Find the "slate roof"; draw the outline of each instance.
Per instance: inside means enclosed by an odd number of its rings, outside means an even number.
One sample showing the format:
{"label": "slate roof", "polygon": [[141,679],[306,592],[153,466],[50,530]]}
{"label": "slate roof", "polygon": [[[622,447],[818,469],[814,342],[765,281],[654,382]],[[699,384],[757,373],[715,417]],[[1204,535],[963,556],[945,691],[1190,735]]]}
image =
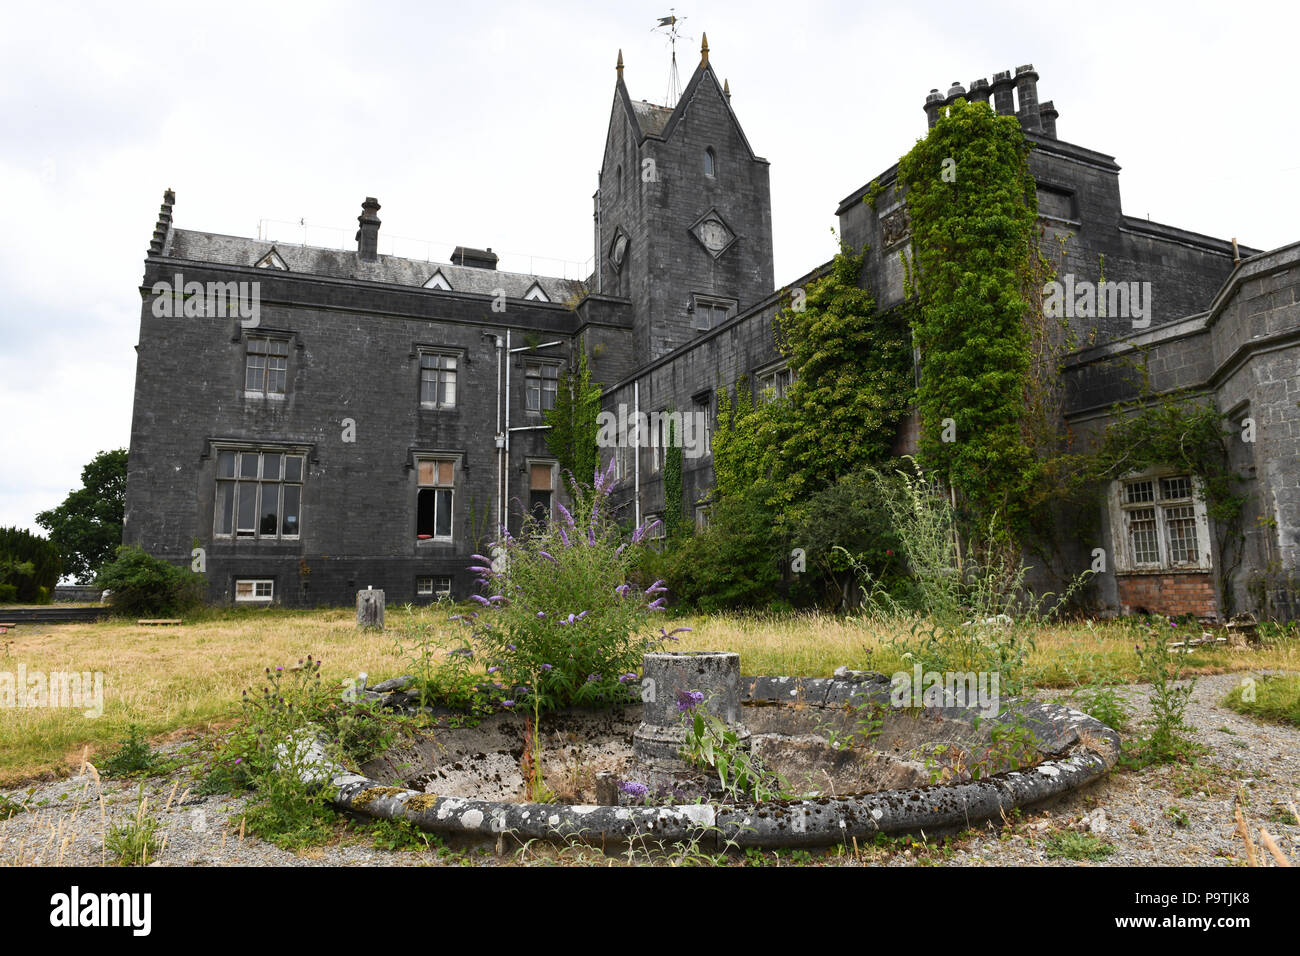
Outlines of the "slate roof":
{"label": "slate roof", "polygon": [[654,104],[644,100],[634,100],[631,104],[641,130],[642,135],[660,135],[668,123],[675,110]]}
{"label": "slate roof", "polygon": [[238,266],[254,267],[273,247],[293,273],[420,287],[437,272],[441,272],[453,291],[491,295],[501,288],[508,298],[523,298],[534,283],[538,283],[551,301],[562,304],[585,291],[584,283],[575,280],[454,265],[380,254],[374,262],[361,260],[356,251],[333,249],[259,240],[172,228],[161,255],[182,260]]}

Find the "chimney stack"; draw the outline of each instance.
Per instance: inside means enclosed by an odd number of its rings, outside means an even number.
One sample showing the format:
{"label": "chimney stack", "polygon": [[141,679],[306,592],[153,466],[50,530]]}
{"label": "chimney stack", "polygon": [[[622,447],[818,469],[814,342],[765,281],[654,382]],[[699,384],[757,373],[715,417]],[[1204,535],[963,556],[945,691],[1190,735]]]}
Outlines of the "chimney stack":
{"label": "chimney stack", "polygon": [[971,82],[967,98],[969,103],[988,103],[990,95],[989,81],[985,78],[980,78]]}
{"label": "chimney stack", "polygon": [[1040,104],[1039,113],[1041,119],[1042,131],[1045,136],[1056,139],[1057,137],[1056,121],[1059,115],[1058,111],[1054,107],[1053,101],[1047,101]]}
{"label": "chimney stack", "polygon": [[378,234],[381,222],[376,213],[382,207],[374,197],[367,197],[362,206],[363,212],[358,218],[360,227],[357,233],[358,251],[359,258],[366,261],[377,261]]}
{"label": "chimney stack", "polygon": [[1013,94],[1014,82],[1009,71],[1003,71],[994,74],[990,89],[993,96],[995,112],[1000,115],[1013,115],[1015,111]]}
{"label": "chimney stack", "polygon": [[1016,67],[1015,78],[1019,108],[1017,114],[1023,128],[1032,132],[1040,132],[1042,127],[1040,117],[1036,86],[1038,75],[1031,64]]}
{"label": "chimney stack", "polygon": [[932,89],[926,99],[923,109],[926,114],[928,123],[928,128],[932,128],[936,125],[938,117],[938,112],[943,103],[944,97],[937,89]]}

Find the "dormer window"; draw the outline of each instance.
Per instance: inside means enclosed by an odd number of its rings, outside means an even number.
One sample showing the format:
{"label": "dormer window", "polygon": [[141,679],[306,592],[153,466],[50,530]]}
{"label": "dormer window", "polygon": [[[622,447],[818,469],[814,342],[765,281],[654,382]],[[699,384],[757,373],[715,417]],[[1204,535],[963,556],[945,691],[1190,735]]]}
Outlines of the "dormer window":
{"label": "dormer window", "polygon": [[423,284],[423,288],[430,289],[435,289],[445,291],[452,291],[450,284],[439,269]]}
{"label": "dormer window", "polygon": [[551,301],[541,286],[539,282],[534,281],[523,298],[527,301],[549,302]]}
{"label": "dormer window", "polygon": [[269,269],[280,271],[289,271],[286,263],[274,246],[255,264],[254,268]]}
{"label": "dormer window", "polygon": [[716,159],[715,154],[712,148],[706,148],[704,155],[704,167],[705,175],[712,178],[716,176]]}

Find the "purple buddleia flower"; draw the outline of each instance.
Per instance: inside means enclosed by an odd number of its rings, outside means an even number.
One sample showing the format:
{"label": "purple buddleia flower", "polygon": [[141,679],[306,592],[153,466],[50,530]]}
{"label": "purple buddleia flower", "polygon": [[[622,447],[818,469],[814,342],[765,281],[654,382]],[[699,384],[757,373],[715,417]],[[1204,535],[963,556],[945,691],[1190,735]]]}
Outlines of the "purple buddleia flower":
{"label": "purple buddleia flower", "polygon": [[646,797],[649,793],[649,789],[645,784],[633,781],[623,781],[618,785],[618,789],[625,794],[638,799]]}
{"label": "purple buddleia flower", "polygon": [[625,597],[630,588],[628,584],[625,583],[615,588],[615,592],[621,597]]}
{"label": "purple buddleia flower", "polygon": [[593,673],[588,675],[587,682],[589,683],[593,683],[597,682],[601,679],[601,675],[598,673]]}
{"label": "purple buddleia flower", "polygon": [[684,714],[689,712],[699,705],[704,702],[704,696],[701,692],[693,691],[686,691],[682,690],[677,692],[676,697],[679,714]]}
{"label": "purple buddleia flower", "polygon": [[471,554],[471,559],[478,561],[484,565],[490,565],[492,560],[485,556],[478,554]]}
{"label": "purple buddleia flower", "polygon": [[546,551],[539,551],[539,555],[555,564],[559,564],[558,560]]}
{"label": "purple buddleia flower", "polygon": [[664,610],[664,598],[660,597],[646,606],[648,610]]}
{"label": "purple buddleia flower", "polygon": [[557,507],[568,526],[571,528],[575,527],[575,522],[569,510],[561,503],[557,503]]}
{"label": "purple buddleia flower", "polygon": [[471,599],[472,599],[485,606],[491,606],[491,602],[486,598],[480,595],[474,594],[476,595],[471,595]]}
{"label": "purple buddleia flower", "polygon": [[660,524],[659,519],[654,519],[642,525],[635,530],[632,537],[632,543],[638,543],[644,539],[652,530]]}
{"label": "purple buddleia flower", "polygon": [[544,618],[546,615],[544,611],[539,611],[537,612],[537,616],[540,620],[540,618]]}
{"label": "purple buddleia flower", "polygon": [[643,593],[648,594],[666,593],[667,589],[661,586],[666,582],[662,579],[656,581],[648,588]]}
{"label": "purple buddleia flower", "polygon": [[487,668],[486,674],[493,674],[499,671],[501,667],[495,666]]}
{"label": "purple buddleia flower", "polygon": [[634,672],[631,672],[620,675],[619,682],[624,684],[637,679],[638,675]]}
{"label": "purple buddleia flower", "polygon": [[567,534],[563,528],[558,528],[558,530],[565,547],[571,547],[570,542]]}
{"label": "purple buddleia flower", "polygon": [[500,705],[504,708],[511,708],[515,706],[515,700],[503,700]]}
{"label": "purple buddleia flower", "polygon": [[552,668],[554,666],[548,663],[545,663],[539,666],[542,671],[550,671]]}
{"label": "purple buddleia flower", "polygon": [[688,627],[678,627],[669,632],[665,632],[665,629],[661,627],[660,632],[663,639],[675,641],[679,641],[679,638],[675,637],[676,634],[684,632],[690,632],[693,630]]}
{"label": "purple buddleia flower", "polygon": [[472,572],[476,572],[482,575],[490,575],[495,573],[490,567],[478,566],[471,566],[466,569]]}
{"label": "purple buddleia flower", "polygon": [[619,545],[615,552],[615,556],[619,556],[623,551],[628,544],[624,543]]}

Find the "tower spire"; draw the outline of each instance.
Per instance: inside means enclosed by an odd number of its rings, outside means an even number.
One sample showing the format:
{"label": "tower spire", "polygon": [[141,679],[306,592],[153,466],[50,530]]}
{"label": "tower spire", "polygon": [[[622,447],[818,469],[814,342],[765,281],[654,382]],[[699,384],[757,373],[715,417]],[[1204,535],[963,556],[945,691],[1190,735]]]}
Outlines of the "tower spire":
{"label": "tower spire", "polygon": [[701,66],[707,66],[709,62],[709,49],[707,39],[707,33],[702,33],[701,60]]}
{"label": "tower spire", "polygon": [[622,51],[619,48],[616,67],[617,76],[619,80],[622,80],[624,67]]}

